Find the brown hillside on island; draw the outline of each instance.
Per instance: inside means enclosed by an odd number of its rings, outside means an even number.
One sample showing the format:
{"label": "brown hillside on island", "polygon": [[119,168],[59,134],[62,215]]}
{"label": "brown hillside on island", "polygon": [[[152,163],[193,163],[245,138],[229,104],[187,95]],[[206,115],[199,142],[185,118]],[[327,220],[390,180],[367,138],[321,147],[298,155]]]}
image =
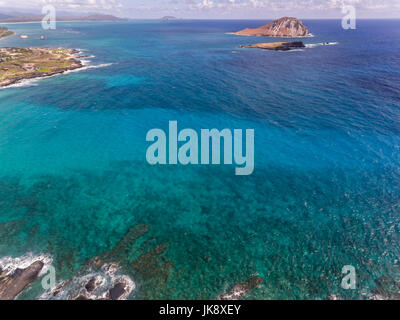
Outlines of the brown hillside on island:
{"label": "brown hillside on island", "polygon": [[281,37],[293,37],[291,38],[300,37],[305,37],[310,36],[309,30],[299,19],[291,17],[283,17],[268,24],[254,29],[247,28],[240,31],[234,33],[238,35],[251,36],[258,36]]}

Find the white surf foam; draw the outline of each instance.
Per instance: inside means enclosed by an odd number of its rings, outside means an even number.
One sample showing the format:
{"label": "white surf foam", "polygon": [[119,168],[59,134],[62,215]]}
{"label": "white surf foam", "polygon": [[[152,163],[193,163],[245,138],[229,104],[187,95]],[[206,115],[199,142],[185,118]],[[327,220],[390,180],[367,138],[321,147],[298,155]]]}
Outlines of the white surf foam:
{"label": "white surf foam", "polygon": [[309,44],[305,44],[306,48],[314,48],[320,46],[326,46],[337,45],[340,43],[338,42],[327,42],[325,43],[319,43]]}
{"label": "white surf foam", "polygon": [[281,51],[284,52],[288,52],[286,53],[293,52],[302,52],[305,50],[301,49],[289,49],[291,50]]}
{"label": "white surf foam", "polygon": [[49,76],[41,77],[30,79],[24,79],[18,82],[11,85],[5,87],[1,87],[0,90],[8,89],[9,88],[27,87],[38,86],[37,82],[43,79],[45,79],[63,75],[67,75],[72,73],[85,71],[90,69],[94,69],[107,67],[113,65],[113,63],[107,63],[96,65],[91,65],[91,61],[89,60],[81,60],[83,67],[72,70],[68,70],[61,73]]}
{"label": "white surf foam", "polygon": [[[52,299],[61,299],[59,300],[73,299],[79,296],[84,296],[85,298],[93,300],[106,299],[110,289],[112,289],[116,284],[121,283],[125,284],[125,289],[119,300],[125,300],[135,290],[136,286],[133,280],[128,276],[120,273],[120,267],[116,264],[110,263],[108,264],[104,264],[98,271],[94,271],[91,267],[86,270],[84,275],[75,277],[69,281],[62,281],[57,284],[53,290],[44,292],[39,298],[43,300]],[[92,279],[96,279],[96,288],[90,293],[85,289],[85,285]]]}
{"label": "white surf foam", "polygon": [[28,267],[32,264],[37,261],[41,261],[45,264],[40,273],[39,276],[42,276],[46,271],[53,261],[53,259],[50,255],[46,254],[38,254],[28,253],[24,255],[19,257],[14,257],[8,256],[0,258],[0,268],[8,275],[13,274],[16,269],[24,269]]}

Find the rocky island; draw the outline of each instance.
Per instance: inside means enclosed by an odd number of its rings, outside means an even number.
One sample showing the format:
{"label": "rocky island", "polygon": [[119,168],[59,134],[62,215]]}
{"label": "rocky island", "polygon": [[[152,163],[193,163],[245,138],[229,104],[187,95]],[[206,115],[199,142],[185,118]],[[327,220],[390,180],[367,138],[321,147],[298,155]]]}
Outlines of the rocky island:
{"label": "rocky island", "polygon": [[1,39],[8,36],[14,35],[14,32],[10,31],[9,29],[4,27],[0,27],[0,39]]}
{"label": "rocky island", "polygon": [[10,47],[6,48],[0,48],[0,87],[8,86],[19,82],[26,79],[31,79],[51,76],[53,75],[62,73],[66,71],[78,69],[83,67],[82,62],[76,59],[77,50],[60,48],[56,49],[32,48],[21,48]]}
{"label": "rocky island", "polygon": [[297,42],[280,42],[264,43],[260,43],[249,45],[245,45],[240,47],[243,48],[254,48],[270,50],[281,51],[287,51],[293,49],[299,48],[303,48],[305,47],[304,43],[300,41],[295,41]]}
{"label": "rocky island", "polygon": [[281,37],[289,37],[293,38],[298,37],[306,37],[310,36],[309,30],[299,19],[291,17],[283,17],[270,23],[253,29],[249,28],[233,33],[237,35],[250,36],[258,36]]}
{"label": "rocky island", "polygon": [[163,21],[172,21],[177,20],[177,18],[173,16],[165,16],[160,19]]}

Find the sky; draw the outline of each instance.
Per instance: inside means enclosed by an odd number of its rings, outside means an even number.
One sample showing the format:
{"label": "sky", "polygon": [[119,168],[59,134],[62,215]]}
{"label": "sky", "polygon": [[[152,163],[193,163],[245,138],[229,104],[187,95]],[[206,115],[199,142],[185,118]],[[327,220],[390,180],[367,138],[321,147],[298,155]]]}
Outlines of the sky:
{"label": "sky", "polygon": [[143,19],[152,18],[160,18],[167,15],[189,19],[271,19],[286,16],[294,16],[300,18],[342,18],[342,6],[347,5],[355,6],[358,18],[400,18],[400,0],[18,0],[10,3],[10,0],[0,0],[0,13],[12,10],[28,10],[41,14],[42,7],[49,4],[53,5],[58,12],[89,13],[97,12],[111,14],[122,17]]}

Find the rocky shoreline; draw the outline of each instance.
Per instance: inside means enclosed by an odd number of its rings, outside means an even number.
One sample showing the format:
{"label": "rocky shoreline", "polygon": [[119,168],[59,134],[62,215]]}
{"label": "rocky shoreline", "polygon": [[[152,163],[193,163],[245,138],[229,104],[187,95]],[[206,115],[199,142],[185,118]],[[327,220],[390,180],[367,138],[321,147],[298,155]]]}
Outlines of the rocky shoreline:
{"label": "rocky shoreline", "polygon": [[[0,48],[0,88],[6,87],[20,83],[25,80],[30,80],[49,77],[71,71],[83,68],[84,64],[78,57],[79,51],[75,49],[65,49],[61,48],[55,49],[29,48],[25,49],[19,48]],[[14,65],[18,67],[17,71],[10,71],[15,69]]]}
{"label": "rocky shoreline", "polygon": [[297,42],[282,42],[264,43],[260,43],[249,45],[244,45],[239,47],[244,48],[255,48],[268,50],[283,51],[288,51],[294,49],[305,48],[305,47],[304,43],[300,41],[295,41]]}
{"label": "rocky shoreline", "polygon": [[0,268],[0,300],[14,300],[25,288],[38,279],[40,273],[44,266],[44,263],[39,260],[31,264],[31,265],[24,269],[17,268],[13,273],[8,274]]}
{"label": "rocky shoreline", "polygon": [[[71,279],[58,282],[53,289],[46,291],[38,298],[48,300],[60,299],[63,300],[125,300],[136,288],[135,284],[128,275],[121,273],[121,268],[118,264],[105,262],[104,257],[101,253],[99,256],[89,260],[87,267]],[[6,263],[0,259],[0,300],[14,300],[25,290],[47,272],[46,270],[52,261],[52,259],[45,256],[37,256],[27,255],[19,258],[9,258]],[[226,293],[219,296],[218,300],[239,300],[263,283],[264,279],[260,277],[254,276],[246,281],[236,284]],[[163,247],[157,250],[163,250]]]}
{"label": "rocky shoreline", "polygon": [[[53,289],[45,291],[38,299],[43,299],[50,300],[54,299],[71,300],[125,300],[135,288],[135,284],[130,277],[121,273],[120,266],[115,263],[106,263],[98,259],[93,259],[86,269],[76,276],[69,280],[57,282]],[[18,258],[6,257],[0,259],[0,300],[14,300],[42,277],[47,275],[48,269],[53,260],[47,256],[41,255],[36,256],[28,254]]]}
{"label": "rocky shoreline", "polygon": [[[172,274],[176,277],[184,277],[184,269],[175,268],[174,262],[169,260],[165,253],[169,246],[165,243],[152,242],[150,246],[145,248],[139,245],[147,236],[151,226],[142,224],[133,226],[125,234],[113,247],[92,257],[86,259],[78,270],[74,270],[72,274],[67,272],[63,278],[60,263],[66,263],[63,259],[56,261],[52,256],[44,254],[36,255],[29,253],[19,257],[0,257],[0,300],[9,300],[16,299],[23,292],[23,299],[35,292],[33,299],[50,300],[124,300],[132,298],[147,300],[159,299],[161,296],[154,295],[154,291],[163,291],[168,287],[169,279]],[[243,298],[251,291],[259,287],[265,279],[254,276],[246,281],[227,286],[214,298],[222,300],[237,300]],[[49,271],[53,265],[56,272],[53,287],[40,292],[36,291],[40,281],[48,283]],[[132,248],[135,253],[133,259],[128,258],[132,252]],[[29,292],[32,287],[34,291]],[[173,294],[173,288],[170,294]]]}
{"label": "rocky shoreline", "polygon": [[[128,236],[120,241],[112,250],[101,254],[93,258],[88,259],[86,266],[69,279],[60,281],[50,290],[46,290],[37,298],[42,300],[127,300],[137,288],[136,283],[126,274],[122,266],[114,262],[107,262],[110,258],[118,260],[118,254],[125,251],[126,240],[130,241],[142,235],[146,230],[140,229],[134,229]],[[52,258],[47,255],[37,255],[27,254],[18,258],[5,257],[0,258],[0,300],[15,300],[21,294],[47,274],[47,269],[53,262]],[[375,287],[371,291],[369,295],[365,295],[365,299],[374,300],[400,300],[400,283],[386,275],[375,279]],[[218,296],[217,300],[240,300],[262,285],[265,279],[257,275],[255,275],[243,282],[237,283],[230,287],[225,288],[224,293]],[[149,259],[153,259],[155,254],[160,254],[166,246],[160,246],[141,257],[135,264],[143,265],[146,269],[151,268],[152,264]],[[330,294],[325,300],[341,300],[346,298],[335,294]],[[136,272],[141,273],[140,268],[136,268]],[[158,270],[157,275],[162,270]]]}
{"label": "rocky shoreline", "polygon": [[76,70],[84,67],[84,66],[81,62],[80,65],[71,66],[71,67],[51,72],[40,74],[42,75],[35,75],[37,76],[31,75],[18,77],[12,80],[5,82],[0,82],[0,88],[3,88],[11,86],[20,83],[25,80],[31,80],[36,79],[45,78],[65,73],[65,72],[70,71]]}
{"label": "rocky shoreline", "polygon": [[77,276],[67,281],[63,281],[56,286],[53,290],[42,295],[39,299],[81,300],[126,300],[135,289],[137,287],[130,277],[124,274],[121,274],[119,265],[115,263],[103,263],[100,268],[94,264],[90,265],[80,276]]}

